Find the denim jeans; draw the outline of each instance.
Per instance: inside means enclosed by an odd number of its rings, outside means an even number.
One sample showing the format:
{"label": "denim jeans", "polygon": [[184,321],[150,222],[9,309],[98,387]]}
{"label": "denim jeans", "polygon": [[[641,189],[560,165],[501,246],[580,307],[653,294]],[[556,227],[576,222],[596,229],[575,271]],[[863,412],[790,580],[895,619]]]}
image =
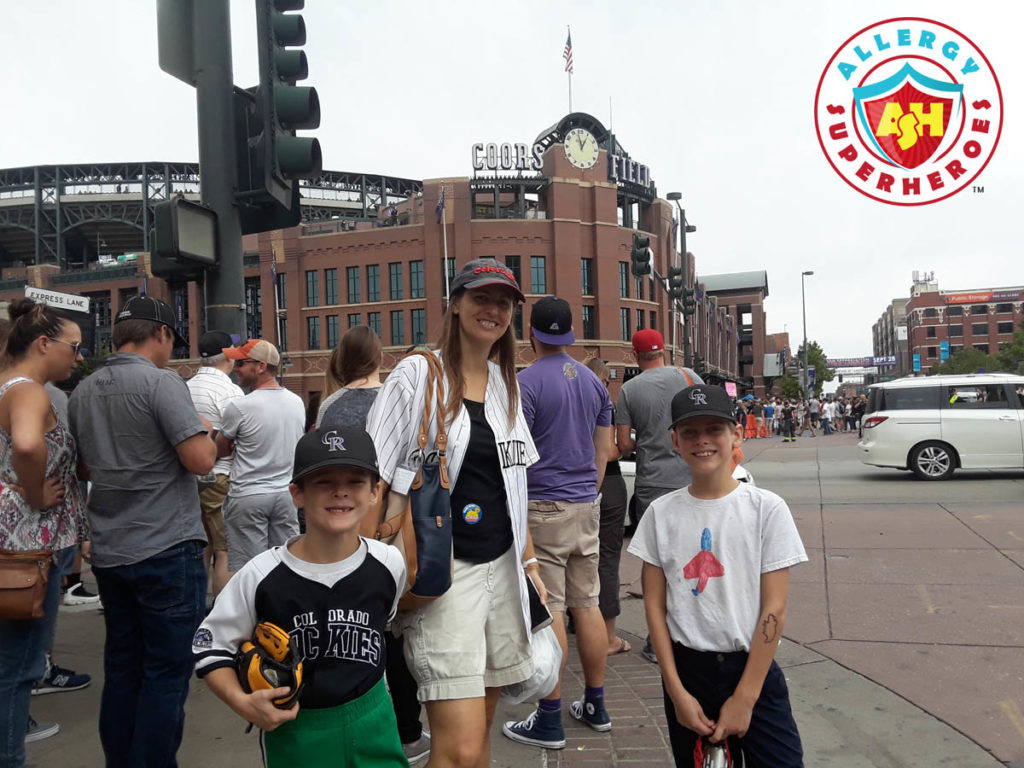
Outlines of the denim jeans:
{"label": "denim jeans", "polygon": [[73,546],[56,552],[52,560],[44,605],[44,619],[25,621],[0,620],[0,768],[21,768],[25,761],[24,740],[27,728],[32,685],[44,676],[45,668],[45,653],[52,641],[58,609],[61,576],[68,568],[77,548]]}
{"label": "denim jeans", "polygon": [[203,542],[185,541],[140,562],[123,566],[93,568],[104,608],[106,639],[104,654],[104,687],[102,693],[99,730],[108,768],[174,768],[184,726],[184,705],[194,664],[191,648],[192,638],[205,614],[206,575],[203,564]]}

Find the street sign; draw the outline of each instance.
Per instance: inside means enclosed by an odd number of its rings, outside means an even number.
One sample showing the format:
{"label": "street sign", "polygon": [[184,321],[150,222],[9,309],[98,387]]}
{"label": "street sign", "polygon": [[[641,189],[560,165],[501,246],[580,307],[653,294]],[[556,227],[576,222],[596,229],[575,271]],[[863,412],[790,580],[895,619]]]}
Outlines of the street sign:
{"label": "street sign", "polygon": [[950,354],[950,346],[949,341],[940,341],[940,362],[947,360]]}
{"label": "street sign", "polygon": [[47,290],[26,285],[25,292],[26,297],[43,304],[59,309],[84,313],[88,313],[90,309],[90,299],[87,297]]}
{"label": "street sign", "polygon": [[916,373],[921,371],[921,354],[913,354],[913,369]]}

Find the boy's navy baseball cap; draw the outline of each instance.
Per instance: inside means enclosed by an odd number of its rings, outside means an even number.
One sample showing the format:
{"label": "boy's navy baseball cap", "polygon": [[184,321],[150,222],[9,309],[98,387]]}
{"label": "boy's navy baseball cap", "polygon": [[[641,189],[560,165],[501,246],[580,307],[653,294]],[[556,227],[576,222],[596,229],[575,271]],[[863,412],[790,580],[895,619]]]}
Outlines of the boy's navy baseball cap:
{"label": "boy's navy baseball cap", "polygon": [[482,288],[488,285],[501,285],[511,289],[518,301],[523,302],[525,298],[514,275],[506,265],[492,258],[478,258],[468,262],[454,278],[450,286],[450,291],[453,295],[457,290]]}
{"label": "boy's navy baseball cap", "polygon": [[348,466],[362,468],[380,477],[376,450],[371,438],[364,429],[357,427],[339,427],[327,430],[319,429],[312,430],[301,437],[296,446],[294,459],[292,483],[322,469]]}
{"label": "boy's navy baseball cap", "polygon": [[730,398],[723,388],[711,385],[702,384],[688,387],[677,393],[672,399],[671,408],[672,427],[682,421],[702,416],[710,416],[734,422],[734,409]]}
{"label": "boy's navy baseball cap", "polygon": [[537,301],[531,310],[530,325],[533,332],[533,336],[543,343],[557,346],[574,344],[575,338],[572,328],[572,313],[569,303],[563,299],[553,296],[546,296]]}

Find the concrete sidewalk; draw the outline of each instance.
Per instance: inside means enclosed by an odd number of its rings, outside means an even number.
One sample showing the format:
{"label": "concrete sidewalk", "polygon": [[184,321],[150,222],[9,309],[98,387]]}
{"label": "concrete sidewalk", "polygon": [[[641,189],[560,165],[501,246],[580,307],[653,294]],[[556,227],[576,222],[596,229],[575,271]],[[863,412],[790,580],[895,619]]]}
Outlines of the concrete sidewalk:
{"label": "concrete sidewalk", "polygon": [[[911,703],[912,694],[897,695],[886,670],[875,677],[882,685],[799,643],[784,639],[776,657],[786,672],[796,719],[803,738],[806,766],[837,768],[967,768],[1024,767],[1013,752],[1005,763],[952,727]],[[638,598],[640,562],[626,553],[621,566],[623,603],[618,629],[633,645],[633,652],[609,658],[605,695],[614,726],[609,734],[597,734],[573,720],[565,708],[566,750],[547,751],[513,743],[500,734],[501,721],[526,717],[532,707],[500,708],[492,735],[492,766],[511,768],[522,766],[671,766],[658,670],[639,656],[646,630],[642,601]],[[62,731],[50,740],[28,745],[29,765],[51,768],[83,768],[104,765],[96,728],[102,675],[103,617],[95,610],[72,609],[60,614],[55,659],[61,665],[94,675],[94,684],[83,691],[33,698],[32,713],[39,720],[57,720]],[[838,435],[834,442],[808,441],[783,446],[776,440],[753,441],[743,446],[757,482],[779,490],[795,508],[822,499],[819,487],[843,473],[829,468],[833,450],[855,458],[850,438]],[[178,762],[184,767],[238,768],[260,764],[256,735],[244,735],[245,725],[199,681],[193,680],[187,711],[185,735]],[[803,589],[824,581],[820,568],[821,552],[798,519],[813,563],[795,573],[786,638],[802,636],[811,627],[832,621],[822,603],[805,598]],[[584,684],[573,648],[563,696],[566,702],[580,695]],[[942,493],[968,493],[966,486],[948,483]],[[877,491],[862,484],[858,491],[862,499]],[[949,671],[935,669],[936,678]]]}

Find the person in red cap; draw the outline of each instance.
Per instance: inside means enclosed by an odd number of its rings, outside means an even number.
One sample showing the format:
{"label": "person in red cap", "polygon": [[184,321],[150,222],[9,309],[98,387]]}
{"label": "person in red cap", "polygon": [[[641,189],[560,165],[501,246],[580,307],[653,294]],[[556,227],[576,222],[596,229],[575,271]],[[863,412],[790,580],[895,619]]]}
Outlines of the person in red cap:
{"label": "person in red cap", "polygon": [[305,429],[305,409],[301,398],[280,385],[277,380],[281,358],[277,348],[267,340],[250,339],[243,346],[223,348],[223,354],[232,361],[241,387],[253,390],[247,396],[231,401],[224,409],[221,430],[217,435],[218,456],[226,456],[234,451],[229,494],[223,505],[223,518],[228,548],[228,570],[235,573],[249,560],[267,549],[284,544],[299,532],[298,514],[288,488],[292,472],[294,448]]}
{"label": "person in red cap", "polygon": [[[673,448],[669,432],[671,424],[670,404],[674,395],[688,386],[705,383],[692,369],[666,365],[664,340],[661,333],[654,329],[642,329],[633,334],[632,345],[641,374],[622,385],[615,410],[616,438],[623,458],[636,451],[636,471],[634,491],[633,526],[637,525],[649,505],[657,498],[690,483],[691,470]],[[648,637],[641,655],[656,664],[656,658]]]}

